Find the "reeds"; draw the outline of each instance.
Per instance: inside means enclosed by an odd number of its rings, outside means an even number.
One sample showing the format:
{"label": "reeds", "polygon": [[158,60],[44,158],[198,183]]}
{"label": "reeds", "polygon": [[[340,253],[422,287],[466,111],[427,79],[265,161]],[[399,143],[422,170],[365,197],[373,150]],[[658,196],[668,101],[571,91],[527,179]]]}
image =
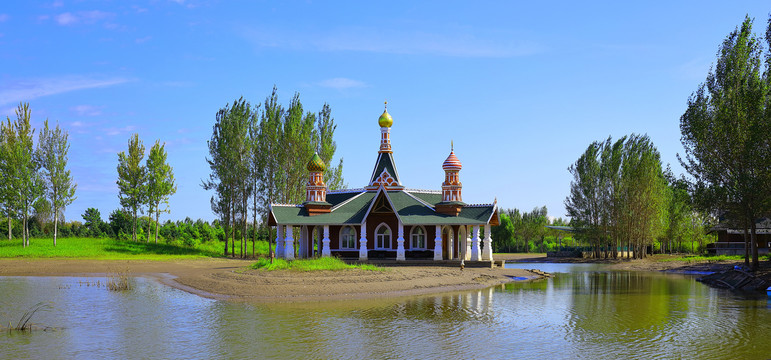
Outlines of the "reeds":
{"label": "reeds", "polygon": [[125,270],[117,272],[112,273],[108,276],[106,286],[108,290],[113,291],[122,291],[131,290],[131,287],[129,271],[130,270],[126,269]]}
{"label": "reeds", "polygon": [[40,311],[45,311],[49,310],[53,308],[49,303],[45,302],[39,302],[33,306],[23,314],[15,326],[10,322],[7,329],[9,333],[13,331],[22,332],[32,332],[33,329],[37,329],[45,331],[52,330],[52,328],[46,327],[36,327],[32,320],[33,316]]}

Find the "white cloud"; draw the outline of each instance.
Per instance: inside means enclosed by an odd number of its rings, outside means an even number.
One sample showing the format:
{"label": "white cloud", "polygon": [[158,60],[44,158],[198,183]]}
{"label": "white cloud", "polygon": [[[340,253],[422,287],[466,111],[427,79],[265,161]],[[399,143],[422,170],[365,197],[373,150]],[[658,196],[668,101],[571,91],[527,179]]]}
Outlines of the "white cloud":
{"label": "white cloud", "polygon": [[9,15],[7,14],[0,14],[0,22],[4,22],[8,20],[9,19]]}
{"label": "white cloud", "polygon": [[105,129],[105,134],[110,135],[108,136],[113,136],[134,131],[137,127],[130,125],[125,127],[117,128],[109,128]]}
{"label": "white cloud", "polygon": [[92,10],[90,11],[79,11],[75,13],[66,12],[55,16],[55,21],[60,25],[66,26],[80,23],[91,24],[95,23],[101,20],[112,18],[115,14],[113,13],[105,12],[97,10]]}
{"label": "white cloud", "polygon": [[45,96],[86,89],[107,87],[122,84],[131,81],[130,79],[120,78],[101,78],[78,76],[62,76],[64,77],[44,78],[20,80],[12,83],[8,83],[0,84],[0,106],[11,103],[26,101]]}
{"label": "white cloud", "polygon": [[102,114],[101,107],[94,106],[90,105],[78,105],[76,106],[70,107],[70,110],[79,116],[98,116]]}
{"label": "white cloud", "polygon": [[56,16],[55,18],[57,23],[61,25],[68,25],[73,24],[78,22],[78,18],[72,14],[68,12],[67,12]]}
{"label": "white cloud", "polygon": [[312,34],[287,30],[248,27],[241,30],[242,35],[257,45],[263,47],[274,47],[301,50],[369,52],[378,53],[464,57],[486,57],[501,58],[531,55],[545,50],[542,46],[515,36],[504,37],[499,34],[495,37],[465,32],[450,31],[446,34],[442,34],[417,30],[405,30],[358,27],[339,28],[331,31]]}
{"label": "white cloud", "polygon": [[153,37],[151,36],[146,36],[142,38],[139,38],[135,39],[135,43],[140,44],[144,43],[148,41]]}
{"label": "white cloud", "polygon": [[80,127],[84,126],[84,123],[80,121],[75,121],[70,124],[73,127]]}
{"label": "white cloud", "polygon": [[341,90],[343,89],[356,88],[366,87],[367,86],[364,82],[352,79],[346,78],[333,78],[325,80],[317,83],[319,86]]}

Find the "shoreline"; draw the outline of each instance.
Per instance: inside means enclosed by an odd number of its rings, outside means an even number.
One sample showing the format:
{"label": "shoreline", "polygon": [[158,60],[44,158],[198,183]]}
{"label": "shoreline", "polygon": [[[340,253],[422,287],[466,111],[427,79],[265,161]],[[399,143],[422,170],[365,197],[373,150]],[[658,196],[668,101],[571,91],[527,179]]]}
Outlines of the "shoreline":
{"label": "shoreline", "polygon": [[[254,260],[214,258],[163,260],[114,260],[47,258],[2,258],[0,262],[0,276],[63,276],[106,277],[111,274],[126,272],[131,276],[151,278],[165,285],[202,297],[219,300],[266,302],[306,302],[367,299],[387,297],[392,298],[481,289],[516,281],[531,281],[541,279],[545,276],[522,269],[488,268],[467,268],[462,271],[458,268],[438,266],[384,266],[382,271],[371,271],[356,269],[333,271],[318,271],[304,272],[284,270],[268,271],[248,269]],[[668,255],[654,255],[642,260],[608,259],[547,258],[544,254],[496,254],[496,259],[522,263],[590,263],[605,264],[614,270],[689,273],[717,272],[731,269],[736,265],[743,265],[743,261],[705,261],[697,262],[675,261],[660,261],[673,257]],[[771,264],[767,261],[761,261],[761,268],[756,275],[771,283]]]}
{"label": "shoreline", "polygon": [[302,272],[285,270],[269,271],[248,269],[254,260],[211,258],[159,261],[131,260],[65,259],[60,258],[44,259],[0,258],[0,276],[92,276],[105,277],[111,274],[126,272],[130,276],[151,278],[165,285],[203,297],[218,300],[268,302],[307,302],[402,297],[481,289],[514,281],[514,278],[527,278],[519,281],[530,281],[543,278],[539,275],[520,269],[484,268],[467,268],[462,271],[454,267],[416,266],[402,266],[384,267],[383,271],[352,270]]}

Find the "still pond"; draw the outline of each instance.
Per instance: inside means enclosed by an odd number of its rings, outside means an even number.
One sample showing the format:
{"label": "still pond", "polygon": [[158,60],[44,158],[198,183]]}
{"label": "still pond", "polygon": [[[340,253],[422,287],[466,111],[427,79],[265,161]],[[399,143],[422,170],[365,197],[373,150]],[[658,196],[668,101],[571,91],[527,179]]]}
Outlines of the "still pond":
{"label": "still pond", "polygon": [[6,332],[0,334],[0,359],[83,359],[106,358],[160,359],[170,358],[203,359],[287,358],[340,359],[366,358],[575,359],[666,358],[681,359],[766,359],[771,357],[771,304],[765,294],[746,295],[713,289],[695,281],[695,276],[646,272],[609,271],[601,265],[571,264],[507,264],[511,267],[536,268],[555,274],[553,278],[531,282],[518,282],[483,290],[404,298],[310,303],[263,304],[209,300],[142,278],[133,278],[134,290],[115,293],[92,285],[103,278],[43,277],[0,277],[0,324],[16,323],[25,311],[41,301],[52,306],[35,314],[32,320],[38,327],[49,327],[54,330],[28,333]]}

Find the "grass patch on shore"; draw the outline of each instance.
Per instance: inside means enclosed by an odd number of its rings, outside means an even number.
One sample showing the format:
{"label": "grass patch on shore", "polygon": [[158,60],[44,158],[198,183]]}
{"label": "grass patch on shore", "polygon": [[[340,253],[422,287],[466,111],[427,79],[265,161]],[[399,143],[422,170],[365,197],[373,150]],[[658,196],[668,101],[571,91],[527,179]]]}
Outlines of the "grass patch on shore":
{"label": "grass patch on shore", "polygon": [[259,269],[268,271],[277,270],[309,271],[330,270],[360,269],[370,271],[382,271],[385,269],[372,265],[368,264],[350,265],[335,257],[324,257],[320,258],[310,259],[287,260],[279,258],[274,259],[272,265],[269,258],[261,258],[254,264],[250,266],[253,269]]}
{"label": "grass patch on shore", "polygon": [[[691,255],[687,256],[673,257],[661,259],[657,260],[661,262],[682,261],[692,263],[713,262],[736,261],[744,261],[744,256],[735,255],[731,256],[727,255],[709,256],[702,256]],[[769,259],[769,255],[758,256],[760,261]]]}
{"label": "grass patch on shore", "polygon": [[22,247],[21,240],[0,240],[0,258],[71,258],[112,259],[161,260],[187,258],[216,257],[221,257],[223,245],[219,241],[215,241],[198,244],[193,247],[182,246],[173,244],[160,244],[142,242],[124,241],[106,238],[59,238],[55,247],[52,239],[30,239],[30,246],[26,248]]}

